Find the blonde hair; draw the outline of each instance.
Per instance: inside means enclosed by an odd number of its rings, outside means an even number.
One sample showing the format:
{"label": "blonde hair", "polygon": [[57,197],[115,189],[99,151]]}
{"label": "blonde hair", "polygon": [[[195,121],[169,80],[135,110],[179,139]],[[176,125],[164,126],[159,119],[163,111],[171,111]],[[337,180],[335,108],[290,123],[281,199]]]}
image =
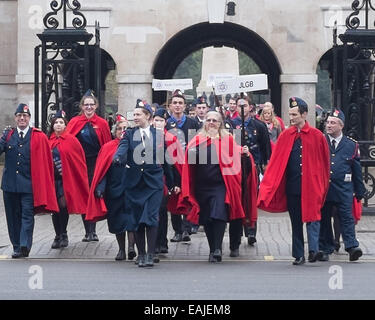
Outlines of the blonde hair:
{"label": "blonde hair", "polygon": [[[224,124],[223,118],[219,112],[215,111],[208,111],[205,117],[206,120],[208,116],[213,114],[215,117],[220,123],[219,130],[218,128],[218,133],[219,137],[222,137],[230,135],[230,133],[225,129]],[[208,131],[206,129],[206,123],[204,123],[202,127],[197,133],[205,137],[209,137]]]}
{"label": "blonde hair", "polygon": [[273,127],[279,128],[281,127],[279,122],[275,116],[275,115],[272,104],[270,103],[265,103],[265,105],[261,112],[260,116],[260,120],[264,122],[266,122],[265,118],[264,117],[264,111],[270,111],[271,113],[271,117],[269,121],[270,122],[275,126]]}

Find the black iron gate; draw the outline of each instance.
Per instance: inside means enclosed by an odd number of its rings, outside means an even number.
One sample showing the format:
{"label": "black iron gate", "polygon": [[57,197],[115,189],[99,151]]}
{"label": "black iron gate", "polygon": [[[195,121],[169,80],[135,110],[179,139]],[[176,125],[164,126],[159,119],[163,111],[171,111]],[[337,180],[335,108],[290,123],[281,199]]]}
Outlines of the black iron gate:
{"label": "black iron gate", "polygon": [[[64,110],[69,119],[79,113],[79,102],[84,93],[90,88],[94,90],[99,101],[101,101],[101,87],[100,27],[96,22],[96,40],[94,45],[88,45],[93,36],[86,31],[87,20],[80,11],[81,5],[79,1],[63,0],[59,1],[51,1],[50,6],[52,10],[43,19],[45,29],[43,33],[37,35],[42,42],[35,49],[35,126],[40,127],[46,132],[52,114],[59,110]],[[71,26],[67,25],[68,16],[72,16]],[[62,13],[61,21],[57,20],[59,13]],[[105,112],[99,108],[99,114],[101,115]],[[58,28],[62,23],[62,29]],[[94,68],[89,67],[94,64]],[[95,72],[90,73],[90,69]]]}
{"label": "black iron gate", "polygon": [[338,49],[340,52],[340,56],[342,64],[342,80],[340,85],[338,82],[338,68],[334,68],[334,107],[337,107],[337,87],[341,87],[341,107],[346,117],[345,129],[345,133],[350,136],[359,141],[361,154],[361,163],[364,169],[364,181],[368,190],[365,201],[365,208],[369,199],[375,194],[375,181],[374,177],[370,172],[369,168],[375,167],[375,144],[374,140],[375,112],[374,105],[375,85],[375,24],[373,21],[370,26],[369,20],[375,10],[372,0],[356,0],[352,2],[351,7],[353,11],[346,19],[346,25],[347,29],[344,34],[338,35],[343,44],[340,48],[336,45],[334,36],[334,65],[337,65]]}

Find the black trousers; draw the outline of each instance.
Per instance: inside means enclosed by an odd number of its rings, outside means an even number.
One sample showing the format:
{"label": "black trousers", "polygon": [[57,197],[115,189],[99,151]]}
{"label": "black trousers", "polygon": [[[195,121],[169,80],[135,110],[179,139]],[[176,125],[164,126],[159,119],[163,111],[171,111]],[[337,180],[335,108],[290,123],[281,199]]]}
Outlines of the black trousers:
{"label": "black trousers", "polygon": [[185,231],[189,233],[190,235],[192,224],[186,219],[186,215],[175,214],[171,213],[171,218],[172,226],[176,234],[181,234]]}
{"label": "black trousers", "polygon": [[27,247],[29,251],[32,245],[32,241],[34,226],[33,199],[33,195],[30,193],[19,193],[7,192],[3,191],[3,196],[9,236],[11,243],[12,243],[14,252],[20,252],[21,247]]}
{"label": "black trousers", "polygon": [[159,220],[157,236],[156,243],[156,247],[160,248],[161,247],[168,247],[167,233],[168,227],[168,217],[167,208],[168,196],[163,196],[163,198],[161,206],[159,212]]}
{"label": "black trousers", "polygon": [[229,236],[230,246],[230,250],[234,250],[239,249],[239,247],[241,243],[241,239],[243,231],[242,226],[242,219],[234,219],[236,220],[231,220],[229,223]]}
{"label": "black trousers", "polygon": [[[91,186],[91,184],[93,177],[94,174],[97,157],[87,157],[86,159],[87,171],[89,183],[89,186]],[[81,215],[83,222],[85,230],[86,235],[90,234],[91,233],[96,233],[96,223],[94,222],[89,222],[85,220],[85,214]]]}
{"label": "black trousers", "polygon": [[222,220],[214,219],[210,219],[204,226],[204,228],[207,238],[209,245],[210,253],[212,253],[217,249],[223,250],[222,249],[222,244],[224,236],[226,226],[226,222]]}

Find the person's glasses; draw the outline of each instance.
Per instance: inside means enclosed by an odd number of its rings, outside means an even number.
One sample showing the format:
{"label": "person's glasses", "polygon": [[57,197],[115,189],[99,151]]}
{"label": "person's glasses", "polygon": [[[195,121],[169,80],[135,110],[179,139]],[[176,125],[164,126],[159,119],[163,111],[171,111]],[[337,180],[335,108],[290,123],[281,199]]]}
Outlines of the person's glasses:
{"label": "person's glasses", "polygon": [[27,118],[30,116],[27,114],[17,114],[16,117],[19,118],[23,118],[21,117]]}
{"label": "person's glasses", "polygon": [[94,106],[97,104],[93,103],[95,104],[91,103],[86,103],[82,105],[85,106]]}
{"label": "person's glasses", "polygon": [[206,122],[211,122],[216,123],[219,121],[216,119],[206,119]]}
{"label": "person's glasses", "polygon": [[116,130],[118,131],[122,131],[126,130],[126,127],[117,127]]}

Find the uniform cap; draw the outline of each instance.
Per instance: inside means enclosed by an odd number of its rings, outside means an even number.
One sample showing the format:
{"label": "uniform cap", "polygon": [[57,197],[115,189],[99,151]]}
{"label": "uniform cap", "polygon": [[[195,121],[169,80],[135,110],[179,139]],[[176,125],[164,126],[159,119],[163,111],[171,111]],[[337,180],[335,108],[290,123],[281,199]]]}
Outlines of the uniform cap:
{"label": "uniform cap", "polygon": [[28,105],[24,104],[25,103],[20,103],[17,108],[15,112],[15,116],[18,113],[27,113],[30,117],[31,115],[30,110]]}
{"label": "uniform cap", "polygon": [[302,99],[297,97],[292,97],[290,98],[289,99],[289,107],[291,108],[298,107],[302,107],[307,108],[308,106],[306,102]]}

